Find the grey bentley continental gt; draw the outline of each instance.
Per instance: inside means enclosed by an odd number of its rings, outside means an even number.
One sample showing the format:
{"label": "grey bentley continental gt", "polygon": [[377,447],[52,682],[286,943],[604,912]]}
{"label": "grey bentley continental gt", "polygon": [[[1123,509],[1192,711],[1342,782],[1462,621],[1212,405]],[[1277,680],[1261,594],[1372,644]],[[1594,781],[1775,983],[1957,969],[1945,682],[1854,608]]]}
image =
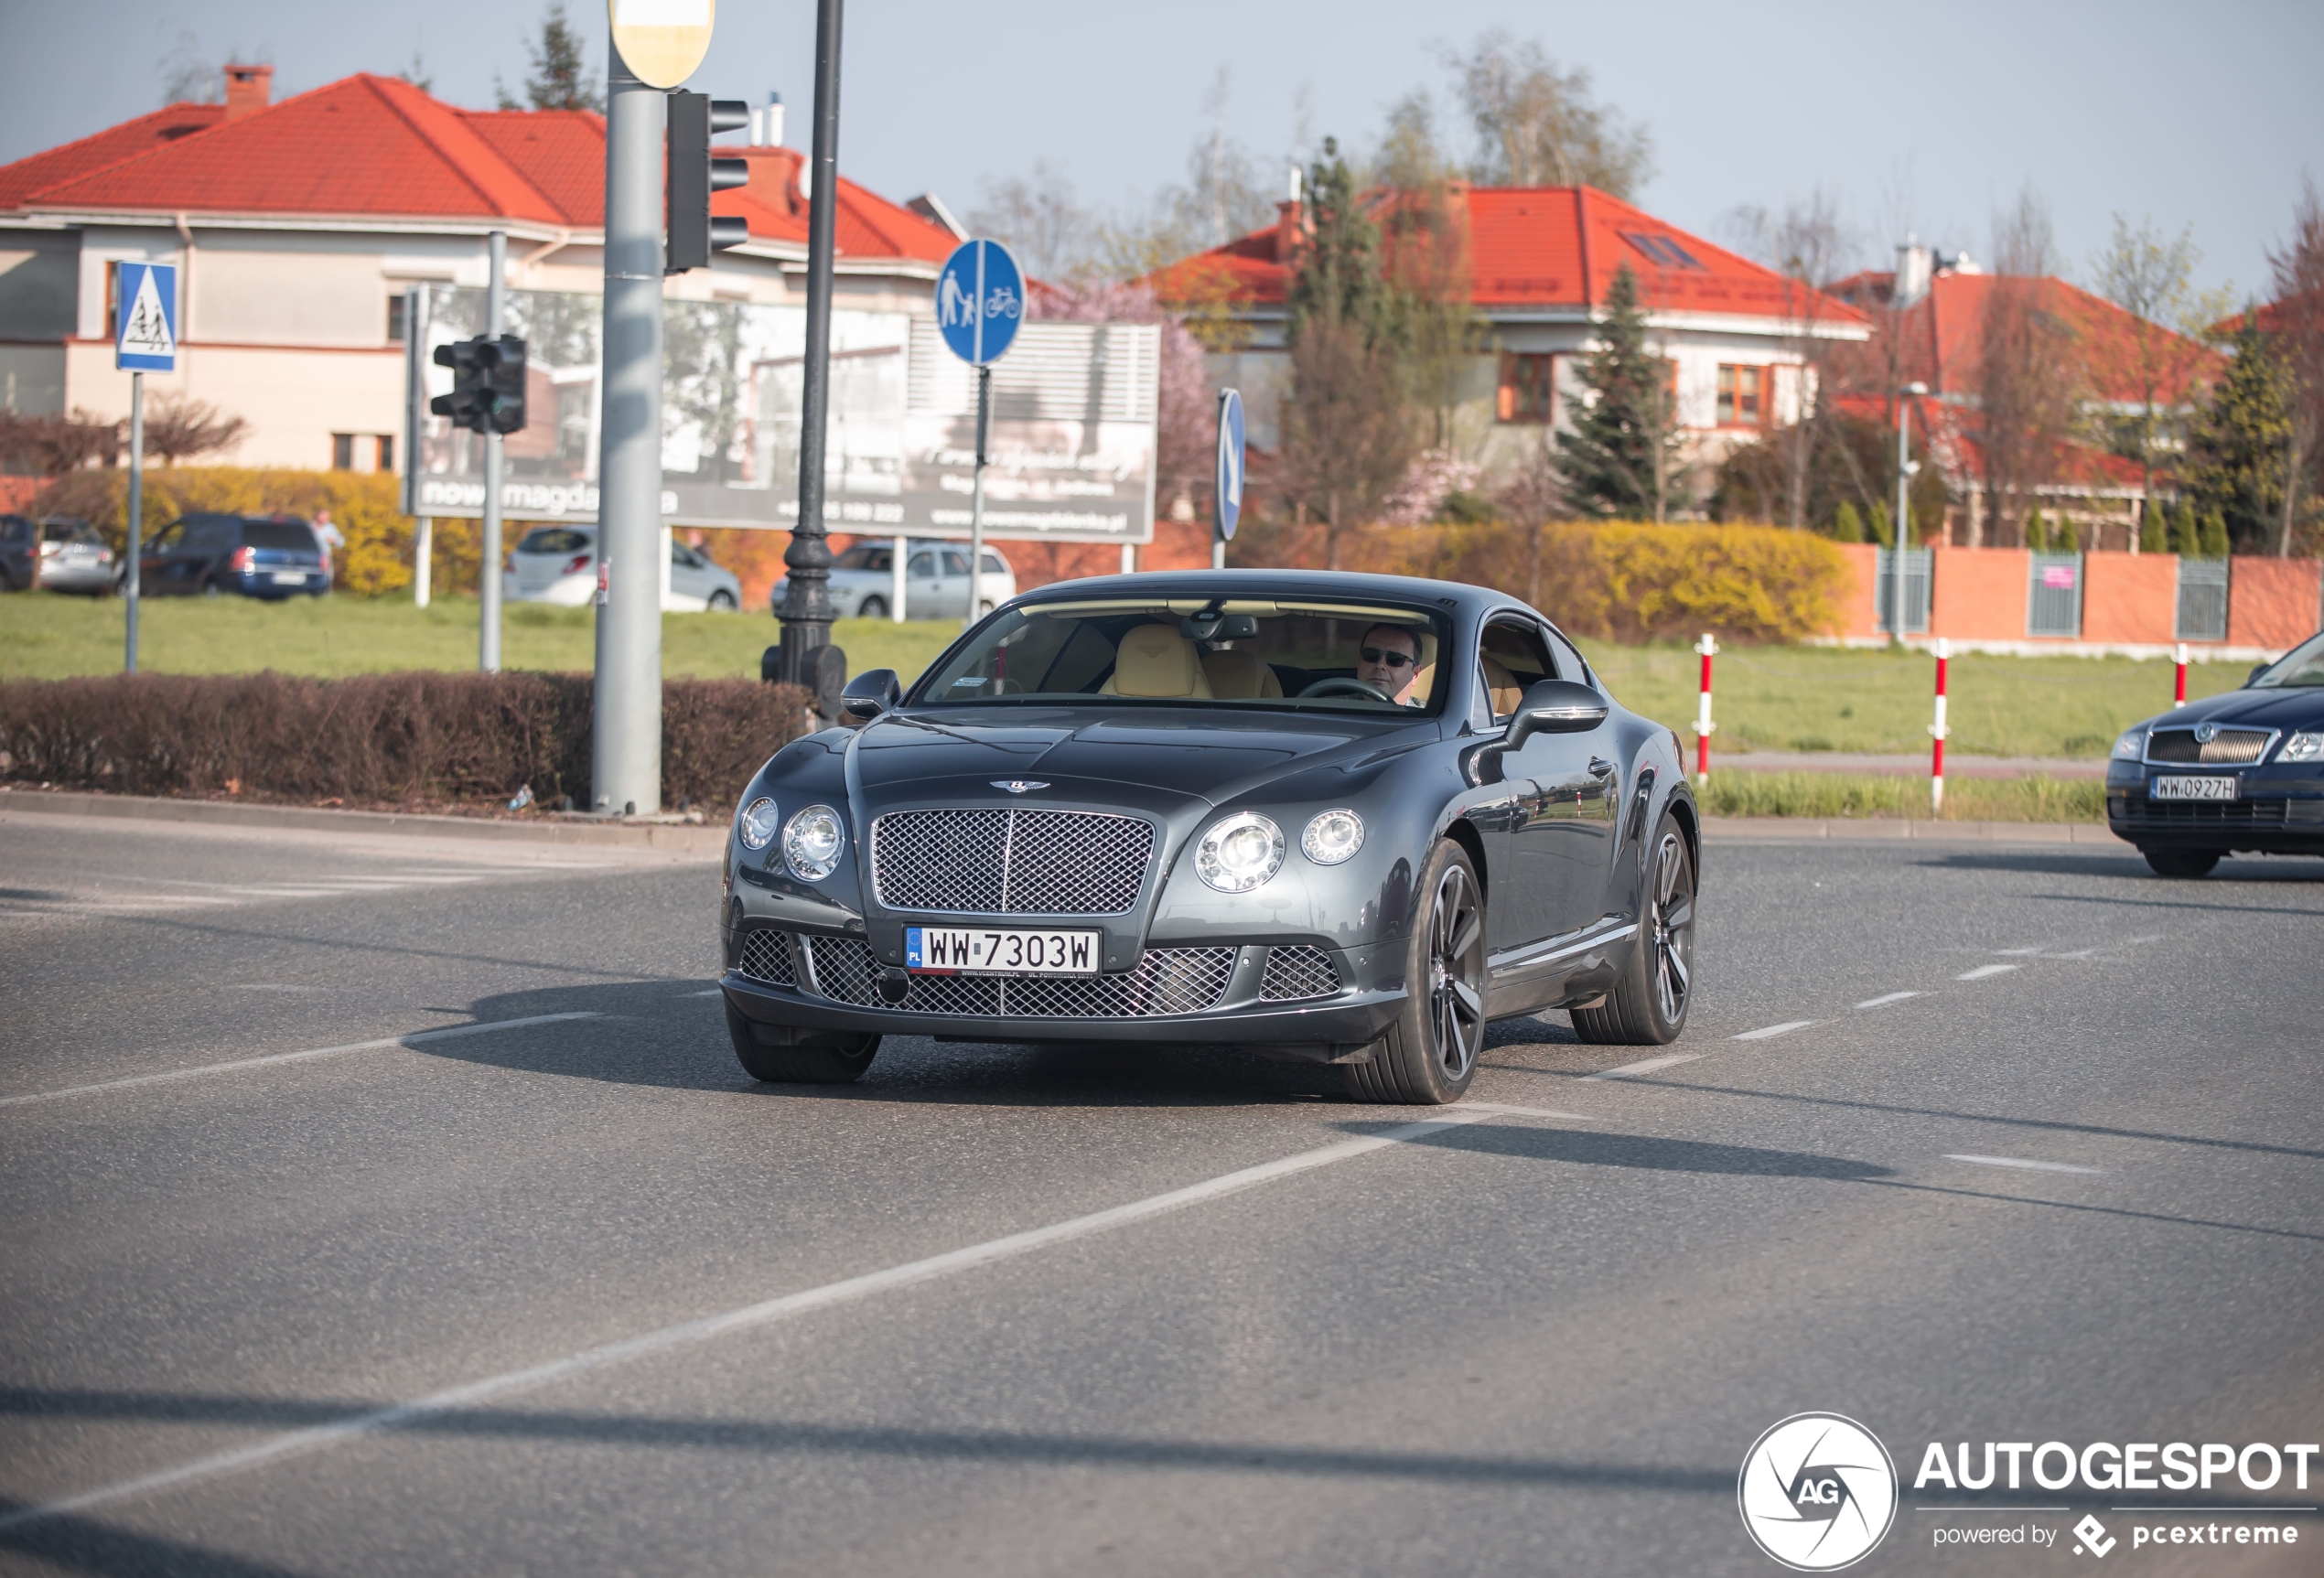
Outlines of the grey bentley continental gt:
{"label": "grey bentley continental gt", "polygon": [[887,670],[858,675],[841,703],[848,723],[792,742],[768,762],[740,798],[724,865],[722,987],[734,1050],[755,1079],[833,1083],[860,1077],[888,1033],[987,1043],[1144,1041],[1235,1045],[1269,1057],[1343,1066],[1350,1094],[1371,1101],[1446,1103],[1465,1092],[1490,1020],[1565,1007],[1584,1041],[1662,1044],[1680,1035],[1690,1002],[1700,823],[1675,734],[1616,703],[1573,645],[1527,605],[1475,586],[1403,578],[1292,571],[1212,571],[1117,576],[1053,585],[1009,601],[964,634],[907,692]]}

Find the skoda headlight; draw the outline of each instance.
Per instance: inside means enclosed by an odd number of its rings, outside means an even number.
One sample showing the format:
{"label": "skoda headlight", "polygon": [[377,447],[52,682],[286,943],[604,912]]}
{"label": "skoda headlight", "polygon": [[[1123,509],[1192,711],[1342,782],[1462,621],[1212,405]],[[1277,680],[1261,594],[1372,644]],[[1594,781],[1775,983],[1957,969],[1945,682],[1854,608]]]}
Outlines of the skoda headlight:
{"label": "skoda headlight", "polygon": [[2276,757],[2278,762],[2308,762],[2324,759],[2324,730],[2294,733],[2285,743]]}
{"label": "skoda headlight", "polygon": [[1281,830],[1270,818],[1253,812],[1241,812],[1215,823],[1203,837],[1197,851],[1196,868],[1202,881],[1218,891],[1232,894],[1250,893],[1270,880],[1283,864],[1286,847]]}
{"label": "skoda headlight", "polygon": [[838,814],[828,806],[815,804],[793,815],[784,831],[784,855],[791,874],[804,880],[819,881],[830,875],[836,867],[844,841],[844,827]]}
{"label": "skoda headlight", "polygon": [[1302,835],[1302,850],[1310,861],[1321,865],[1335,865],[1346,862],[1361,850],[1364,838],[1364,826],[1359,815],[1350,809],[1333,809],[1319,813],[1308,822]]}
{"label": "skoda headlight", "polygon": [[738,815],[737,825],[737,834],[746,848],[755,851],[765,848],[774,836],[778,824],[777,804],[772,799],[762,797],[748,803]]}
{"label": "skoda headlight", "polygon": [[2141,758],[2146,743],[2146,732],[2143,726],[2126,731],[2120,735],[2113,746],[2112,757],[2116,759],[2136,761]]}

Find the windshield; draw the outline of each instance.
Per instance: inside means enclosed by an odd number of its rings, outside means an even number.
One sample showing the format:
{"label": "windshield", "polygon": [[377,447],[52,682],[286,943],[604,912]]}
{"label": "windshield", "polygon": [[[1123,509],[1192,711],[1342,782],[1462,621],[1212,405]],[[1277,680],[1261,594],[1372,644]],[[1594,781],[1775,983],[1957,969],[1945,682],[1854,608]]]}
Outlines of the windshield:
{"label": "windshield", "polygon": [[1350,710],[1385,713],[1435,709],[1445,688],[1436,659],[1448,628],[1439,616],[1412,607],[1288,599],[1092,599],[1035,605],[1008,610],[973,635],[968,644],[923,677],[911,698],[918,704],[1003,704],[1103,699],[1111,703]]}
{"label": "windshield", "polygon": [[2319,635],[2303,643],[2250,682],[2252,688],[2308,687],[2324,687],[2324,635]]}

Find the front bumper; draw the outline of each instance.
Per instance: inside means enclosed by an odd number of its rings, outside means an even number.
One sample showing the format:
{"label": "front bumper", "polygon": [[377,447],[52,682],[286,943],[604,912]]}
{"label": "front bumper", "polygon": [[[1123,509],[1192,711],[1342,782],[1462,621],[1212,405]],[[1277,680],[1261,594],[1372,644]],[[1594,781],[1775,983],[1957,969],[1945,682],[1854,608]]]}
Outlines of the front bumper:
{"label": "front bumper", "polygon": [[2324,855],[2324,787],[2314,772],[2294,768],[2229,769],[2223,775],[2238,778],[2238,799],[2225,801],[2160,800],[2148,796],[2149,773],[2139,764],[2116,764],[2111,767],[2105,792],[2109,831],[2141,848],[2238,851]]}

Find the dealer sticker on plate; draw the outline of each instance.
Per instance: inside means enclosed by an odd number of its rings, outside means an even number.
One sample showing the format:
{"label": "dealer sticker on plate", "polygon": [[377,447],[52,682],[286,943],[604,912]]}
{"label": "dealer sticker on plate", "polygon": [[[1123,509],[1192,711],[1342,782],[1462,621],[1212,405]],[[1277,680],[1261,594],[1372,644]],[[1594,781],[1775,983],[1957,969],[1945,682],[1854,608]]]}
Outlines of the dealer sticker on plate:
{"label": "dealer sticker on plate", "polygon": [[1100,931],[969,929],[911,927],[906,929],[906,967],[909,971],[926,973],[1014,973],[1041,975],[1085,975],[1097,973]]}
{"label": "dealer sticker on plate", "polygon": [[2149,797],[2155,800],[2233,800],[2238,799],[2238,778],[2229,776],[2157,776],[2149,784]]}

